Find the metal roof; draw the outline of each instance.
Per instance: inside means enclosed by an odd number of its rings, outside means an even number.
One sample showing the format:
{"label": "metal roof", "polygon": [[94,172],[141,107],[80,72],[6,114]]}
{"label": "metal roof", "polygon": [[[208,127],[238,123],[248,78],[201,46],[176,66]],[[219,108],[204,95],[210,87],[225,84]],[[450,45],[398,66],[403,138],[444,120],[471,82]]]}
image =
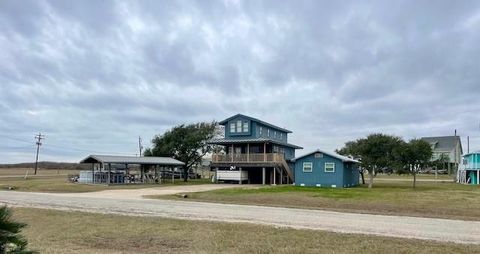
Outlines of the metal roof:
{"label": "metal roof", "polygon": [[224,145],[229,144],[250,143],[271,143],[285,146],[290,147],[297,149],[303,149],[303,147],[302,147],[288,143],[270,139],[262,138],[239,139],[227,139],[224,138],[220,139],[213,139],[207,142],[210,144],[217,144]]}
{"label": "metal roof", "polygon": [[353,159],[345,156],[340,155],[336,153],[323,151],[323,150],[318,149],[314,151],[298,157],[295,158],[291,161],[295,161],[301,158],[311,155],[315,153],[322,153],[330,156],[341,160],[344,162],[348,162],[359,163],[359,161]]}
{"label": "metal roof", "polygon": [[293,132],[289,130],[266,122],[259,119],[248,116],[241,114],[237,114],[235,115],[230,117],[224,120],[219,122],[220,125],[224,125],[228,123],[228,121],[237,117],[243,117],[248,119],[254,121],[258,122],[266,126],[282,131],[287,133],[291,133]]}
{"label": "metal roof", "polygon": [[423,140],[429,143],[433,146],[433,150],[435,151],[439,151],[446,152],[446,151],[450,152],[455,149],[456,145],[460,143],[460,153],[463,153],[460,137],[458,136],[441,136],[439,137],[422,137],[421,140]]}
{"label": "metal roof", "polygon": [[154,165],[177,166],[182,166],[186,164],[170,157],[146,157],[124,156],[102,155],[90,155],[84,159],[79,162],[82,163],[101,163],[124,164],[139,164],[148,165],[146,164]]}

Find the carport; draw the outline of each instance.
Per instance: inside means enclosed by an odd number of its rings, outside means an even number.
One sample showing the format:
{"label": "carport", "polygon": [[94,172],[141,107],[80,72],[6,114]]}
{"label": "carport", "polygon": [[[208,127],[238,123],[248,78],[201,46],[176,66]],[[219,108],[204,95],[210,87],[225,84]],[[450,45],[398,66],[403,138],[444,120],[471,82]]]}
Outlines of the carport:
{"label": "carport", "polygon": [[181,168],[186,164],[170,157],[145,157],[125,156],[103,155],[90,155],[79,162],[83,164],[92,164],[91,170],[83,171],[80,172],[79,183],[106,184],[128,184],[154,182],[155,183],[161,183],[162,179],[171,178],[173,182],[175,177],[175,172],[181,171]]}

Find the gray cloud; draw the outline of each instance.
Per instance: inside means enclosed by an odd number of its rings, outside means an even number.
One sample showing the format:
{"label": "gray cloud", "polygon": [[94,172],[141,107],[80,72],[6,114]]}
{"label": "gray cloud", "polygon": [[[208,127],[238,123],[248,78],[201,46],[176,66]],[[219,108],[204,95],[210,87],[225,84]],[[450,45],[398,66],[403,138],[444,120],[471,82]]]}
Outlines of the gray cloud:
{"label": "gray cloud", "polygon": [[330,150],[341,147],[344,142],[374,132],[385,132],[409,138],[431,135],[451,135],[456,128],[462,136],[471,135],[472,149],[480,149],[479,89],[480,79],[480,3],[476,1],[375,1],[371,2],[345,1],[340,2],[322,1],[164,1],[0,1],[0,102],[0,163],[33,160],[33,135],[39,131],[47,133],[42,159],[76,161],[86,154],[95,152],[136,154],[136,137],[141,135],[145,141],[175,125],[186,122],[220,120],[238,112],[251,115],[293,130],[291,142],[304,146],[308,150],[319,147]]}

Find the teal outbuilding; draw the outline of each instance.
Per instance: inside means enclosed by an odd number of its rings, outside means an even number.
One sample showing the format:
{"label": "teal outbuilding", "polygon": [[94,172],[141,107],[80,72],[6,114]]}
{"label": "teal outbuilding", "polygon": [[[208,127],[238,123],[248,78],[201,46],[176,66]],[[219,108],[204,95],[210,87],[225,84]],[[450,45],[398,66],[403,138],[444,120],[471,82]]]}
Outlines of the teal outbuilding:
{"label": "teal outbuilding", "polygon": [[350,187],[359,185],[359,161],[334,153],[317,150],[296,158],[293,160],[295,164],[294,168],[295,180],[295,186],[310,186],[336,188]]}

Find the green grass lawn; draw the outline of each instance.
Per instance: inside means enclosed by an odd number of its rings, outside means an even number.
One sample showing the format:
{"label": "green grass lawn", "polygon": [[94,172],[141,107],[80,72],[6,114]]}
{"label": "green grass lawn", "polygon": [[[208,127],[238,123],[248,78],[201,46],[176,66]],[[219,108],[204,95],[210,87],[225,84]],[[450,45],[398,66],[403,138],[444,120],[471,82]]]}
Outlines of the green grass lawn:
{"label": "green grass lawn", "polygon": [[[4,189],[8,189],[8,187],[13,186],[16,190],[20,191],[43,192],[87,192],[111,189],[127,189],[146,188],[153,187],[170,186],[172,185],[171,180],[167,180],[164,184],[142,184],[120,185],[97,185],[73,183],[69,182],[66,175],[56,175],[52,176],[38,176],[40,177],[31,176],[26,179],[22,177],[16,177],[0,178],[0,190]],[[174,185],[199,184],[212,183],[207,179],[202,179],[190,180],[186,183],[180,179],[175,179]]]}
{"label": "green grass lawn", "polygon": [[[411,188],[411,182],[405,181],[380,181],[375,183],[373,189],[369,189],[365,186],[351,188],[337,189],[309,187],[300,187],[287,185],[279,186],[269,186],[256,189],[226,189],[188,194],[190,200],[225,203],[260,205],[330,210],[378,214],[406,215],[411,216],[446,218],[470,220],[480,220],[480,187],[451,183],[419,182],[416,189]],[[179,199],[178,195],[170,196],[154,196],[154,198]]]}
{"label": "green grass lawn", "polygon": [[14,219],[29,225],[23,232],[29,242],[29,248],[44,253],[320,253],[474,253],[480,253],[480,245],[467,245],[418,240],[404,239],[353,234],[345,234],[308,230],[299,230],[249,224],[207,222],[169,219],[154,217],[131,217],[115,215],[108,215],[25,208],[14,208]]}

